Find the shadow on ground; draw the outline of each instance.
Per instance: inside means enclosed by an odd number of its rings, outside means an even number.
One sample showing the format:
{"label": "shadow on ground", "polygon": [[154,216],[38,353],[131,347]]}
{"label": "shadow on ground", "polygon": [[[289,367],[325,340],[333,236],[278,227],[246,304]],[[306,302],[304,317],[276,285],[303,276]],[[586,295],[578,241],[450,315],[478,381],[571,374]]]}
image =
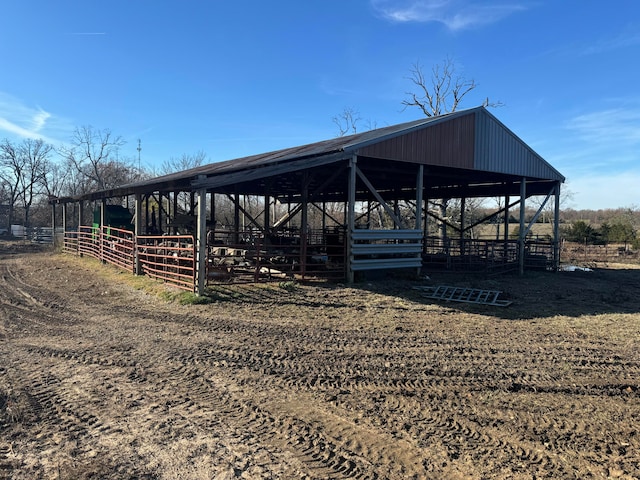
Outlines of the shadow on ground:
{"label": "shadow on ground", "polygon": [[[526,319],[557,316],[561,315],[575,317],[586,315],[621,313],[619,314],[640,313],[640,269],[620,266],[596,268],[591,271],[555,272],[528,272],[521,276],[516,273],[488,276],[481,274],[439,272],[431,273],[423,280],[416,281],[400,280],[388,281],[372,280],[357,284],[356,288],[384,294],[399,296],[415,302],[439,304],[470,313],[486,314],[504,319]],[[420,291],[412,288],[416,286],[437,286],[442,285],[500,291],[500,299],[508,300],[513,303],[506,307],[480,305],[449,301],[439,301],[425,298]]]}

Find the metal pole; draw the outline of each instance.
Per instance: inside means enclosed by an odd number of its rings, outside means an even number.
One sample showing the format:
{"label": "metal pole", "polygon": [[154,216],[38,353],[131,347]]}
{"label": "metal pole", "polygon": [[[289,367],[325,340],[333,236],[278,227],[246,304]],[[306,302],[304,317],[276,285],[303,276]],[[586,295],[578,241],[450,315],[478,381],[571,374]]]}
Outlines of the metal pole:
{"label": "metal pole", "polygon": [[352,244],[352,237],[355,227],[355,212],[356,190],[356,179],[357,155],[353,155],[349,160],[349,177],[347,207],[347,219],[346,240],[345,238],[347,254],[346,257],[347,263],[346,267],[347,281],[349,283],[353,283],[355,279],[354,271],[352,269],[352,262],[353,260],[351,242]]}
{"label": "metal pole", "polygon": [[205,290],[207,273],[206,270],[207,251],[206,230],[206,197],[207,193],[206,188],[198,190],[197,226],[196,240],[197,258],[197,268],[196,272],[197,286],[197,295],[203,295]]}
{"label": "metal pole", "polygon": [[424,165],[419,165],[418,172],[416,180],[416,197],[415,230],[421,230],[422,226],[422,219],[423,197],[423,185]]}
{"label": "metal pole", "polygon": [[[239,209],[240,196],[237,190],[234,195],[234,231],[235,229],[234,238],[234,242],[237,246],[240,240],[240,231],[241,227],[240,222],[240,207]],[[243,215],[243,223],[242,227],[244,227],[244,212]]]}
{"label": "metal pole", "polygon": [[135,255],[134,262],[134,270],[136,275],[142,275],[143,273],[141,259],[139,253],[138,236],[142,234],[142,195],[138,193],[135,196],[135,207],[134,240],[134,246],[135,250],[134,255]]}
{"label": "metal pole", "polygon": [[[416,200],[415,223],[415,230],[422,230],[423,203],[423,185],[424,165],[419,165],[418,170],[416,181]],[[421,267],[417,268],[417,275],[420,275]],[[424,237],[422,250],[424,251]]]}
{"label": "metal pole", "polygon": [[[52,209],[52,215],[51,219],[52,229],[52,243],[55,249],[56,245],[56,230],[57,226],[56,215],[56,207],[55,203],[51,203]],[[63,228],[63,233],[64,231],[64,214],[66,211],[66,204],[62,204],[63,216],[63,222],[62,220]],[[64,240],[64,235],[63,237],[63,242]]]}
{"label": "metal pole", "polygon": [[98,236],[99,242],[100,260],[105,264],[104,255],[104,245],[103,232],[103,228],[105,224],[106,212],[106,200],[102,199],[100,203],[100,224],[98,228],[99,229]]}
{"label": "metal pole", "polygon": [[526,188],[526,178],[523,177],[521,180],[520,189],[520,223],[518,239],[519,245],[519,274],[524,275],[525,238],[525,210]]}
{"label": "metal pole", "polygon": [[308,173],[304,171],[303,175],[302,194],[301,203],[302,201],[300,236],[300,256],[301,276],[303,280],[305,279],[307,267],[307,254],[308,232]]}
{"label": "metal pole", "polygon": [[560,182],[558,182],[555,189],[554,221],[553,234],[554,243],[553,246],[553,256],[554,254],[553,262],[553,266],[555,271],[559,271],[560,255],[560,239],[559,232],[560,210],[560,188],[561,190]]}

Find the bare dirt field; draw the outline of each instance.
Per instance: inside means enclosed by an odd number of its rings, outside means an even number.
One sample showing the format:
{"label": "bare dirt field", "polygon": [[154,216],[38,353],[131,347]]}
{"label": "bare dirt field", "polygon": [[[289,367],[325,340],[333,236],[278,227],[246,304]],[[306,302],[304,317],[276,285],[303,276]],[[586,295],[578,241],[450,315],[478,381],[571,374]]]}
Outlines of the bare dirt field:
{"label": "bare dirt field", "polygon": [[[535,273],[489,277],[432,273],[429,281],[392,280],[354,285],[236,285],[216,288],[213,304],[183,305],[162,299],[133,283],[134,277],[89,260],[42,251],[28,245],[0,242],[0,479],[326,479],[487,478],[510,479],[570,478],[640,478],[640,270],[606,265],[591,272]],[[412,286],[446,284],[501,290],[514,303],[506,308],[431,302]]]}

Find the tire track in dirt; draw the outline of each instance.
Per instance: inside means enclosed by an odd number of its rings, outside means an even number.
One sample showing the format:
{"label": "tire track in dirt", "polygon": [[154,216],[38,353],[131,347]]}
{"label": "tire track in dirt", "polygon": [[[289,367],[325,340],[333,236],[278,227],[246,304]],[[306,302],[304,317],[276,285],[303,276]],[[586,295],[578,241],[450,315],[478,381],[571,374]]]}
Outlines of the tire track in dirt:
{"label": "tire track in dirt", "polygon": [[[123,447],[124,455],[109,450],[103,443],[106,438],[117,438],[124,432],[110,416],[105,418],[108,384],[103,391],[95,392],[85,391],[81,385],[80,378],[95,374],[95,370],[77,362],[77,357],[72,355],[38,356],[44,350],[30,349],[31,365],[26,365],[12,361],[9,366],[13,372],[4,382],[21,385],[19,394],[22,398],[20,417],[14,420],[19,434],[21,424],[29,425],[32,435],[25,439],[12,435],[12,441],[19,446],[15,448],[16,458],[20,470],[26,473],[43,467],[45,475],[53,478],[55,473],[60,477],[62,470],[71,478],[92,472],[99,476],[112,471],[128,476],[132,473],[143,474],[132,465],[137,457]],[[47,460],[52,451],[45,445],[58,445],[57,462],[54,466]]]}
{"label": "tire track in dirt", "polygon": [[[529,345],[525,342],[488,343],[484,338],[458,338],[443,326],[369,323],[371,307],[362,307],[365,327],[348,328],[337,321],[324,325],[309,309],[310,323],[301,328],[290,318],[261,320],[257,307],[245,300],[233,305],[233,313],[211,314],[201,308],[168,310],[134,302],[116,316],[103,311],[109,299],[96,297],[95,313],[78,298],[65,303],[63,320],[53,315],[40,290],[24,281],[18,265],[2,278],[14,300],[26,307],[17,309],[30,332],[17,335],[13,327],[9,370],[0,371],[0,395],[3,380],[24,386],[15,396],[24,406],[24,419],[33,424],[36,440],[67,455],[61,467],[67,478],[80,477],[72,473],[100,472],[100,461],[110,456],[123,466],[105,465],[125,477],[150,478],[162,472],[175,478],[193,476],[196,470],[215,476],[255,478],[416,478],[520,477],[579,478],[585,474],[574,465],[589,465],[595,475],[639,473],[633,450],[639,439],[619,437],[624,430],[613,422],[638,401],[638,356],[618,354],[614,348],[588,348],[583,345]],[[38,473],[57,474],[51,451],[42,457],[37,471],[34,440],[29,448],[17,436],[18,424],[0,427],[12,440],[0,444],[0,471],[17,471],[16,461]],[[285,297],[280,291],[241,289],[249,299],[300,310],[316,304],[331,309],[329,301],[298,295]],[[611,415],[604,432],[588,421],[590,413]],[[610,410],[600,412],[598,404],[605,399]],[[347,305],[346,296],[337,296],[336,305]],[[585,413],[581,419],[570,411],[579,407]],[[550,405],[567,407],[556,412],[546,405]],[[12,309],[11,301],[0,308]]]}
{"label": "tire track in dirt", "polygon": [[[333,363],[333,375],[318,373],[312,362],[291,369],[292,360],[288,361],[285,356],[269,357],[259,353],[254,354],[250,348],[239,350],[226,350],[214,351],[210,348],[196,353],[192,351],[182,357],[180,361],[230,368],[247,368],[273,378],[285,375],[288,387],[331,390],[340,389],[367,391],[369,395],[379,390],[396,395],[408,391],[433,390],[434,385],[440,385],[442,391],[469,388],[471,392],[486,383],[482,377],[468,375],[464,372],[440,377],[421,380],[408,380],[404,378],[395,378],[386,371],[386,380],[362,382],[356,379],[348,380],[351,372],[346,366]],[[451,405],[445,404],[442,412],[429,418],[413,419],[414,428],[403,426],[416,438],[436,437],[451,450],[450,457],[458,457],[461,450],[475,449],[479,444],[488,457],[495,459],[497,450],[505,463],[515,459],[524,469],[541,471],[551,475],[570,476],[571,472],[565,468],[554,451],[567,447],[568,443],[554,442],[551,452],[541,443],[524,440],[517,442],[503,440],[499,431],[481,426],[463,417],[453,418],[445,412],[451,411]],[[526,385],[531,385],[530,392],[547,393],[553,389],[540,386],[541,379],[550,380],[550,375],[512,375],[501,387],[508,392],[526,390]],[[559,436],[574,437],[576,445],[583,444],[575,425],[563,429]],[[402,411],[429,411],[429,404],[409,404],[405,401]],[[475,362],[484,363],[492,358],[480,356]],[[366,404],[366,399],[358,397],[358,405]],[[388,418],[393,418],[398,409],[394,408]],[[385,418],[380,411],[375,411],[376,417]],[[394,434],[402,430],[401,425],[393,429]],[[371,361],[363,357],[363,362],[371,365]],[[300,338],[293,338],[294,343],[300,344]],[[327,362],[322,360],[320,364],[326,368]],[[600,388],[594,395],[603,393]],[[465,363],[466,358],[462,357],[460,362]],[[412,432],[424,432],[419,435]],[[474,377],[471,382],[467,377]],[[476,454],[474,458],[482,458]],[[522,383],[514,382],[519,379]]]}
{"label": "tire track in dirt", "polygon": [[0,314],[3,321],[0,327],[0,338],[6,331],[10,330],[14,333],[23,334],[29,332],[29,326],[35,325],[42,330],[55,335],[59,324],[69,323],[68,318],[60,313],[60,307],[61,303],[56,295],[47,295],[46,300],[42,300],[42,292],[37,288],[23,281],[20,276],[15,273],[14,269],[5,263],[0,263],[0,289],[2,293],[0,297]]}
{"label": "tire track in dirt", "polygon": [[[314,431],[305,425],[302,432],[292,427],[302,422],[293,422],[289,420],[278,419],[279,424],[286,423],[286,427],[276,428],[274,424],[275,420],[256,405],[251,402],[245,406],[235,408],[236,415],[230,418],[231,423],[242,424],[245,429],[255,431],[259,437],[261,432],[274,431],[280,432],[280,436],[295,439],[289,442],[290,446],[296,446],[301,451],[300,458],[304,458],[306,462],[315,465],[314,470],[320,469],[321,473],[318,477],[326,476],[330,471],[334,474],[346,474],[351,477],[360,478],[366,478],[365,474],[359,474],[358,461],[353,454],[343,454],[326,439],[319,435],[309,435]],[[75,361],[83,364],[92,363],[99,365],[113,365],[128,367],[132,365],[130,361],[116,360],[103,353],[97,355],[90,352],[46,347],[39,347],[29,346],[28,350],[30,354],[39,354],[50,357]],[[195,373],[183,367],[187,365],[192,365],[195,361],[182,359],[177,362],[181,366],[174,376],[175,384],[181,384],[192,392],[186,402],[192,402],[195,393],[199,393],[203,399],[199,404],[198,409],[209,408],[215,401],[210,392],[203,392],[190,382],[185,382],[185,378],[200,378],[207,371],[199,371]],[[172,359],[162,358],[145,359],[148,364],[165,364]],[[134,369],[127,377],[132,380],[148,381],[147,375],[143,376],[137,375]],[[243,424],[243,418],[249,418],[252,422]],[[211,369],[211,364],[207,364],[207,370]],[[225,410],[218,409],[216,415]],[[228,398],[222,403],[229,404]],[[227,364],[228,369],[234,367]],[[322,466],[323,462],[327,464]]]}
{"label": "tire track in dirt", "polygon": [[[216,390],[198,380],[217,370],[206,362],[184,356],[157,360],[174,367],[173,373],[168,373],[168,378],[181,382],[188,387],[189,393],[188,399],[183,399],[181,405],[191,408],[191,403],[195,402],[199,409],[214,409],[216,417],[225,419],[225,423],[240,425],[242,429],[250,432],[264,443],[291,451],[305,467],[307,474],[313,478],[385,478],[371,466],[377,463],[385,464],[384,457],[390,456],[388,438],[377,447],[373,444],[367,446],[367,459],[363,458],[356,448],[346,448],[347,443],[352,447],[359,444],[358,428],[351,426],[347,428],[345,423],[337,420],[329,422],[330,416],[320,415],[319,419],[308,420],[310,413],[306,408],[295,409],[296,401],[289,402],[287,408],[269,401],[270,396],[281,397],[279,390],[288,388],[281,382],[269,384],[267,389],[246,391],[253,382],[248,380],[232,386],[234,392],[247,392],[242,395],[235,393],[221,398],[215,394]],[[340,442],[334,437],[333,431],[339,431]],[[257,404],[255,398],[265,397],[263,403]],[[231,378],[225,376],[224,382],[228,384]],[[417,455],[412,462],[419,464]],[[227,365],[225,371],[235,368]],[[296,410],[297,415],[291,415]],[[322,430],[317,429],[322,424]]]}
{"label": "tire track in dirt", "polygon": [[[458,457],[457,450],[473,445],[482,444],[489,455],[494,457],[496,449],[502,452],[505,460],[518,459],[523,462],[536,465],[544,463],[544,470],[551,472],[561,472],[560,467],[548,456],[535,451],[535,446],[518,444],[512,445],[480,432],[478,426],[468,422],[464,424],[459,421],[446,416],[444,412],[434,411],[435,415],[428,418],[417,419],[389,428],[399,409],[405,412],[429,410],[426,405],[410,402],[401,397],[406,387],[400,382],[395,382],[395,388],[391,391],[388,385],[379,384],[375,387],[342,381],[337,378],[347,379],[346,372],[335,375],[336,379],[333,383],[325,384],[326,391],[349,388],[349,393],[353,393],[354,388],[359,391],[358,405],[361,405],[365,398],[376,394],[382,386],[387,395],[401,395],[393,397],[398,401],[398,407],[391,410],[392,415],[385,415],[381,409],[375,411],[375,418],[384,419],[385,430],[390,430],[396,440],[404,430],[413,438],[423,443],[425,438],[429,438],[430,446],[433,450],[433,437],[437,438],[440,443],[448,445],[449,457]],[[193,352],[179,360],[183,363],[206,364],[210,361],[212,366],[221,364],[228,368],[250,368],[254,371],[264,373],[264,362],[262,357],[253,357],[249,352],[242,363],[237,356],[223,352],[215,357],[209,350],[204,357],[196,358]],[[384,449],[388,450],[388,444],[380,443],[376,452],[368,445],[367,457],[374,463],[387,465]],[[272,374],[268,390],[273,391],[277,388],[282,388],[282,381]],[[314,382],[310,387],[313,391],[322,388],[322,382]],[[292,387],[291,374],[289,374],[286,383],[287,387]],[[302,380],[294,386],[300,387],[310,384]],[[408,424],[413,424],[417,428],[408,428]],[[349,441],[357,443],[356,436]],[[414,393],[417,387],[413,384]],[[415,432],[422,432],[418,436]]]}
{"label": "tire track in dirt", "polygon": [[[255,403],[229,394],[219,397],[219,390],[210,388],[211,384],[199,381],[207,372],[185,371],[183,363],[174,373],[163,371],[162,378],[154,377],[151,365],[166,364],[166,358],[147,358],[148,365],[132,364],[88,352],[40,347],[27,347],[29,353],[69,364],[74,363],[73,369],[78,370],[84,365],[117,366],[129,368],[128,380],[141,384],[149,384],[160,389],[163,398],[170,398],[170,407],[173,412],[185,410],[184,420],[189,424],[200,421],[205,424],[215,417],[218,422],[231,424],[236,429],[252,433],[252,437],[260,439],[278,435],[281,443],[286,438],[293,438],[293,442],[285,442],[284,445],[298,445],[300,461],[312,470],[311,478],[368,478],[358,474],[357,462],[344,458],[321,436],[309,436],[307,430],[295,427],[296,423],[280,418],[275,418]],[[71,440],[81,442],[88,438],[108,435],[113,428],[104,424],[95,413],[84,404],[80,396],[67,394],[61,397],[50,385],[57,383],[50,380],[45,385],[38,379],[30,379],[29,392],[35,400],[39,414],[49,419],[49,423],[67,432]],[[149,418],[146,426],[148,430],[170,439],[179,437],[186,424],[174,418],[170,421],[159,414],[162,409],[157,408],[153,416]],[[281,455],[280,449],[275,449],[272,454]],[[93,451],[81,452],[92,457]],[[123,433],[120,428],[116,433]],[[145,428],[144,424],[137,428]]]}

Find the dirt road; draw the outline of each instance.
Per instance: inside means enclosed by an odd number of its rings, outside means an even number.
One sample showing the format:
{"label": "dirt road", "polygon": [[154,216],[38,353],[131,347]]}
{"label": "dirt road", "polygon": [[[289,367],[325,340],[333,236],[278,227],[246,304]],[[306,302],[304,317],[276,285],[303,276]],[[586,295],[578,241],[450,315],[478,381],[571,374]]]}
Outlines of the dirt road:
{"label": "dirt road", "polygon": [[220,287],[215,304],[183,306],[167,302],[117,282],[118,275],[92,261],[34,251],[4,242],[0,249],[0,479],[243,479],[570,478],[640,478],[640,270],[605,270],[483,279],[434,275],[431,284],[441,281],[500,289],[515,303],[506,308],[430,303],[409,287],[430,282],[386,282],[356,287],[299,286],[289,290],[276,285]]}

